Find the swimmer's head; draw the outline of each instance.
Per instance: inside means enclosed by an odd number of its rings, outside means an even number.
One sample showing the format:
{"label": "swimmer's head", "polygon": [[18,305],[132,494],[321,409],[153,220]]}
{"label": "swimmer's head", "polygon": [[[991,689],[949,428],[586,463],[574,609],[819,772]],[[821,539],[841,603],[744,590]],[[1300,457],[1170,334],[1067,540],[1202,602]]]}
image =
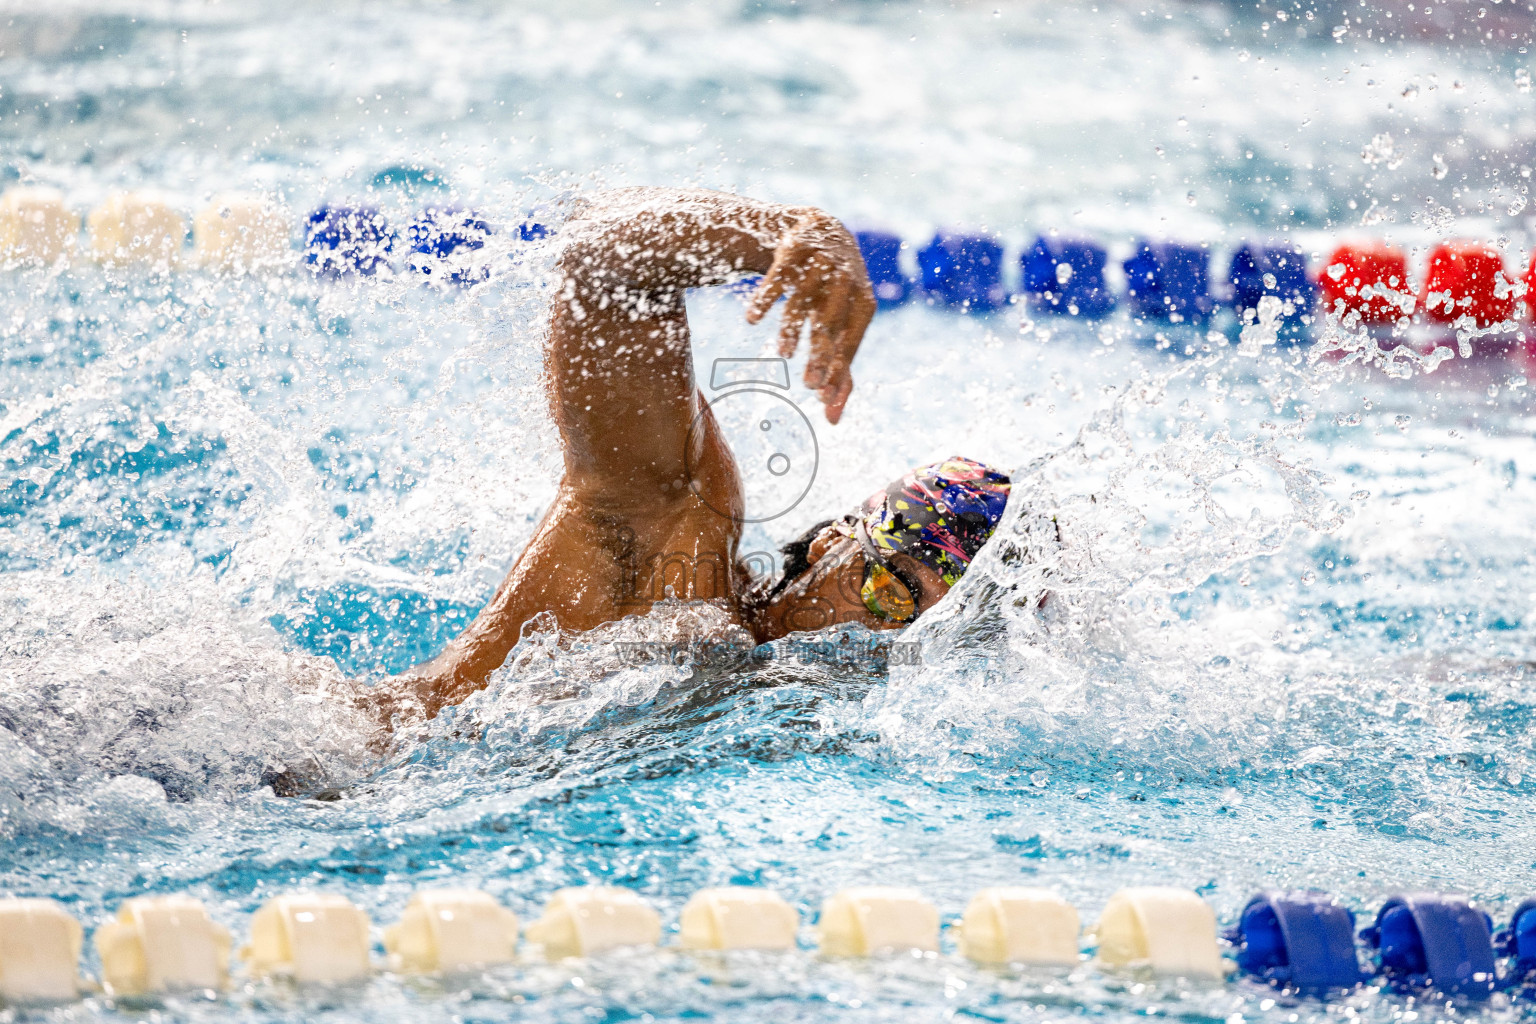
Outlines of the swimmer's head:
{"label": "swimmer's head", "polygon": [[757,609],[758,632],[771,638],[845,622],[858,622],[872,629],[902,628],[939,601],[961,577],[1000,521],[1009,496],[1009,477],[973,460],[957,457],[913,470],[875,494],[843,518],[821,522],[784,548],[784,573]]}

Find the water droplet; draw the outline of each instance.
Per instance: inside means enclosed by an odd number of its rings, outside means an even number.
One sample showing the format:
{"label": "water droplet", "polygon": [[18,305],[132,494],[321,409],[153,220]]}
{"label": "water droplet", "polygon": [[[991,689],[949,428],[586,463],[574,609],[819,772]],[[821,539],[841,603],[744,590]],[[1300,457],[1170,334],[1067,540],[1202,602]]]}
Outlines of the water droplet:
{"label": "water droplet", "polygon": [[1191,207],[1197,205],[1197,198],[1195,193],[1192,191],[1186,194],[1186,201]]}
{"label": "water droplet", "polygon": [[1030,778],[1031,784],[1038,788],[1042,788],[1046,786],[1048,781],[1048,774],[1043,770],[1037,770],[1031,774]]}
{"label": "water droplet", "polygon": [[1394,426],[1401,432],[1406,432],[1411,422],[1412,417],[1406,414],[1399,414],[1394,417]]}
{"label": "water droplet", "polygon": [[1432,155],[1432,161],[1431,176],[1436,180],[1441,180],[1445,178],[1448,172],[1448,167],[1443,155],[1437,153]]}
{"label": "water droplet", "polygon": [[1519,92],[1524,93],[1530,92],[1531,88],[1531,75],[1529,69],[1521,68],[1516,70],[1514,77],[1515,84]]}
{"label": "water droplet", "polygon": [[1303,586],[1310,586],[1314,584],[1316,580],[1316,575],[1314,571],[1309,569],[1301,573],[1300,577],[1300,581]]}

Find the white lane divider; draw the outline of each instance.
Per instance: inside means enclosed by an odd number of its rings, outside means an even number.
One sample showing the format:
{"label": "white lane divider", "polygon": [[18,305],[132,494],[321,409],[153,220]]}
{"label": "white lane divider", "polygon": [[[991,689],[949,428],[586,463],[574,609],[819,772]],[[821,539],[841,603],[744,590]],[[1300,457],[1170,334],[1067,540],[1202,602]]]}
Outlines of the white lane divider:
{"label": "white lane divider", "polygon": [[785,950],[794,948],[799,921],[797,913],[781,896],[769,890],[750,887],[726,887],[700,890],[683,906],[680,916],[679,944],[685,949],[726,951],[731,950]]}
{"label": "white lane divider", "polygon": [[593,955],[624,947],[655,946],[660,940],[660,915],[630,890],[604,886],[584,886],[562,889],[553,894],[539,919],[528,926],[525,934],[528,942],[542,947],[545,957],[552,960],[569,957]]}
{"label": "white lane divider", "polygon": [[[1412,937],[1390,919],[1363,933],[1380,963],[1361,973],[1349,910],[1314,892],[1266,892],[1250,901],[1237,928],[1226,937],[1235,963],[1225,957],[1212,908],[1191,890],[1159,886],[1123,888],[1112,895],[1094,927],[1083,936],[1077,910],[1054,891],[1036,887],[1002,886],[976,892],[952,930],[960,954],[983,964],[1064,968],[1080,967],[1091,950],[1100,969],[1219,982],[1236,966],[1265,984],[1296,984],[1308,991],[1348,990],[1377,974],[1389,990],[1488,998],[1496,989],[1524,986],[1532,973],[1524,916],[1536,900],[1521,904],[1507,931],[1494,934],[1487,914],[1462,896],[1427,894],[1392,897],[1380,914],[1383,921],[1410,903],[1417,913]],[[471,889],[426,889],[413,894],[398,923],[383,930],[386,971],[411,974],[453,974],[527,961],[553,961],[660,945],[661,916],[629,889],[584,885],[555,891],[538,919],[527,926],[518,955],[519,918],[489,894]],[[141,997],[181,991],[216,992],[230,987],[230,936],[196,899],[176,895],[128,899],[94,934],[105,992],[110,997]],[[355,983],[373,975],[372,926],[367,913],[339,894],[294,893],[269,899],[252,916],[241,977],[327,985]],[[96,988],[78,977],[83,928],[58,902],[48,899],[0,898],[0,1005],[59,1004]],[[823,901],[817,928],[820,955],[835,958],[937,954],[941,916],[931,902],[911,888],[864,886],[842,889]],[[696,892],[680,910],[677,946],[683,951],[796,950],[800,922],[796,910],[770,889],[722,886]],[[1433,964],[1427,977],[1406,968],[1415,957]],[[1499,955],[1511,958],[1507,968],[1488,973]]]}
{"label": "white lane divider", "polygon": [[966,908],[958,932],[959,947],[962,954],[977,962],[994,964],[1013,963],[1047,966],[1071,966],[1079,961],[1080,920],[1077,909],[1051,890],[1037,887],[992,887],[977,893]]}
{"label": "white lane divider", "polygon": [[824,955],[857,957],[892,951],[937,951],[939,935],[939,915],[934,905],[914,889],[870,886],[844,889],[823,902],[820,920],[820,949]]}
{"label": "white lane divider", "polygon": [[296,894],[276,897],[262,905],[252,918],[250,943],[240,952],[254,974],[287,977],[299,983],[342,983],[360,980],[370,973],[370,923],[366,913],[342,896],[326,894]]}
{"label": "white lane divider", "polygon": [[296,263],[296,254],[292,248],[288,212],[264,197],[230,193],[217,196],[194,217],[194,263],[206,269],[235,274],[283,269]]}
{"label": "white lane divider", "polygon": [[15,187],[0,196],[0,261],[9,264],[36,266],[53,264],[66,257],[72,247],[80,226],[80,217],[66,206],[63,194],[56,190],[38,187]]}
{"label": "white lane divider", "polygon": [[222,990],[227,986],[231,943],[228,931],[211,920],[201,901],[181,896],[132,898],[122,905],[115,920],[98,927],[93,938],[102,966],[103,981],[109,993],[116,996],[136,996],[188,990]]}
{"label": "white lane divider", "polygon": [[10,899],[0,901],[0,998],[8,1003],[65,1002],[77,998],[83,986],[76,972],[84,938],[81,926],[59,903],[49,899]]}
{"label": "white lane divider", "polygon": [[112,194],[87,216],[88,252],[93,259],[107,266],[118,267],[141,265],[166,272],[180,265],[186,233],[186,224],[165,199],[152,192],[118,192]]}
{"label": "white lane divider", "polygon": [[518,917],[482,891],[462,889],[421,890],[412,896],[398,924],[385,929],[384,942],[391,968],[408,973],[453,973],[506,964],[514,961],[519,929]]}
{"label": "white lane divider", "polygon": [[1156,974],[1200,978],[1221,978],[1225,972],[1218,944],[1214,911],[1194,892],[1172,887],[1151,886],[1124,888],[1113,895],[1096,925],[1099,962],[1111,968],[1149,968]]}

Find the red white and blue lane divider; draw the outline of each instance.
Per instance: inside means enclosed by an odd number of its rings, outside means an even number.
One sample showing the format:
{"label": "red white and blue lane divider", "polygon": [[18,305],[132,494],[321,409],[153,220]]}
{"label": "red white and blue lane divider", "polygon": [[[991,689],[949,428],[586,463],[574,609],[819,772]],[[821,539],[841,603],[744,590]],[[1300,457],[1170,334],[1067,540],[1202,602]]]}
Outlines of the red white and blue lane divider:
{"label": "red white and blue lane divider", "polygon": [[[1445,242],[1431,249],[1423,281],[1415,287],[1405,251],[1376,241],[1345,242],[1317,267],[1292,243],[1243,242],[1215,272],[1208,245],[1142,239],[1124,262],[1125,294],[1117,296],[1107,280],[1108,250],[1093,239],[1040,236],[1018,256],[1018,291],[1009,288],[1004,245],[989,233],[941,232],[915,253],[916,275],[903,267],[903,240],[891,233],[864,230],[856,234],[880,306],[888,308],[915,300],[968,312],[985,312],[1018,301],[1041,313],[1094,319],[1123,307],[1140,322],[1205,325],[1224,306],[1245,322],[1265,313],[1265,298],[1274,297],[1267,315],[1287,328],[1281,341],[1298,342],[1323,311],[1366,328],[1418,324],[1493,332],[1536,315],[1536,259],[1521,277],[1508,270],[1498,249],[1474,242]],[[186,222],[165,198],[149,192],[113,193],[86,218],[88,239],[76,246],[82,219],[56,190],[17,186],[0,195],[0,263],[53,265],[70,259],[77,251],[111,267],[138,264],[168,271],[189,264],[222,273],[276,272],[294,263],[288,216],[267,197],[235,194],[216,197],[193,220],[193,247],[188,254]],[[301,264],[322,279],[360,278],[403,269],[432,284],[467,288],[494,276],[498,260],[516,260],[517,245],[547,237],[547,228],[531,219],[500,228],[469,206],[446,202],[426,205],[399,232],[375,206],[327,202],[303,221]]]}
{"label": "red white and blue lane divider", "polygon": [[[273,978],[300,985],[359,983],[381,968],[395,974],[455,975],[517,963],[600,956],[620,948],[653,949],[663,942],[662,915],[632,890],[582,885],[553,892],[539,918],[522,925],[517,915],[486,893],[471,889],[425,889],[414,893],[397,923],[381,931],[384,961],[374,960],[375,929],[366,912],[341,895],[299,892],[270,898],[251,916],[247,943],[235,951],[230,933],[195,899],[178,895],[131,898],[93,930],[102,983],[88,983],[78,974],[85,930],[60,903],[47,899],[0,899],[0,1005],[63,1003],[100,988],[113,998],[227,990],[235,957],[248,979]],[[983,964],[1125,972],[1217,983],[1235,973],[1299,996],[1325,999],[1370,984],[1390,993],[1479,1004],[1502,992],[1516,999],[1536,999],[1536,899],[1520,903],[1507,928],[1495,935],[1489,915],[1463,896],[1429,893],[1393,894],[1358,937],[1353,913],[1332,895],[1308,891],[1262,891],[1246,902],[1235,927],[1219,936],[1213,909],[1193,890],[1161,886],[1124,888],[1110,898],[1095,924],[1083,931],[1077,909],[1047,887],[1003,886],[981,889],[948,927],[955,955]],[[912,888],[873,886],[846,888],[827,897],[808,935],[795,908],[768,888],[732,886],[699,890],[680,908],[675,946],[682,953],[751,950],[794,955],[812,938],[821,956],[841,959],[888,955],[935,957],[941,955],[941,916],[934,904]]]}
{"label": "red white and blue lane divider", "polygon": [[[940,233],[916,255],[921,279],[912,281],[900,266],[901,239],[886,232],[864,231],[856,235],[880,304],[888,309],[918,295],[928,303],[979,311],[994,309],[1013,298],[1022,298],[1038,311],[1096,319],[1112,313],[1121,302],[1107,283],[1108,249],[1090,239],[1041,236],[1019,256],[1021,289],[1011,296],[1003,285],[1003,246],[987,234]],[[1205,323],[1219,305],[1253,310],[1265,294],[1290,303],[1295,317],[1311,313],[1316,290],[1304,253],[1292,246],[1243,243],[1232,255],[1220,289],[1212,285],[1209,248],[1200,245],[1142,240],[1122,266],[1127,283],[1124,301],[1135,318],[1194,323]]]}
{"label": "red white and blue lane divider", "polygon": [[910,278],[900,264],[902,241],[895,235],[867,230],[856,234],[879,301],[885,309],[914,299],[967,311],[993,310],[1011,299],[1025,301],[1035,311],[1093,319],[1107,316],[1123,303],[1135,319],[1204,325],[1222,305],[1240,314],[1258,309],[1265,295],[1281,300],[1289,326],[1302,326],[1323,310],[1365,327],[1395,325],[1403,321],[1485,329],[1536,317],[1536,301],[1524,301],[1526,293],[1536,294],[1536,258],[1522,278],[1508,271],[1499,250],[1476,242],[1446,242],[1432,248],[1422,286],[1413,286],[1406,251],[1377,242],[1343,243],[1314,271],[1304,251],[1291,244],[1243,242],[1231,254],[1224,271],[1213,277],[1208,246],[1142,239],[1121,266],[1127,283],[1124,297],[1114,295],[1106,279],[1107,248],[1089,239],[1041,236],[1019,256],[1021,289],[1011,296],[1003,286],[1003,246],[986,234],[940,233],[917,254],[920,277]]}
{"label": "red white and blue lane divider", "polygon": [[[371,276],[392,266],[392,256],[403,247],[405,265],[435,283],[468,286],[490,279],[493,266],[487,261],[477,261],[472,254],[485,250],[499,230],[473,209],[454,203],[426,206],[407,227],[402,241],[391,228],[386,217],[375,207],[338,204],[325,204],[310,213],[305,223],[304,262],[309,269],[323,277]],[[513,238],[523,242],[544,238],[548,233],[542,224],[525,220],[512,229]]]}

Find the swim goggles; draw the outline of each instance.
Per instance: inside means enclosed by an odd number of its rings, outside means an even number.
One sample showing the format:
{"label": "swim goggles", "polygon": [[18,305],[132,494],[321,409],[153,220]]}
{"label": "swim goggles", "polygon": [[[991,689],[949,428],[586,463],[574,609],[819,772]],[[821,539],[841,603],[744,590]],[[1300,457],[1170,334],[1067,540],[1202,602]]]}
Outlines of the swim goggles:
{"label": "swim goggles", "polygon": [[858,540],[864,555],[864,572],[860,589],[860,597],[867,610],[879,620],[897,623],[908,623],[916,617],[916,595],[922,589],[910,577],[886,560],[871,539],[861,516],[846,516],[832,523],[833,528],[843,536]]}

